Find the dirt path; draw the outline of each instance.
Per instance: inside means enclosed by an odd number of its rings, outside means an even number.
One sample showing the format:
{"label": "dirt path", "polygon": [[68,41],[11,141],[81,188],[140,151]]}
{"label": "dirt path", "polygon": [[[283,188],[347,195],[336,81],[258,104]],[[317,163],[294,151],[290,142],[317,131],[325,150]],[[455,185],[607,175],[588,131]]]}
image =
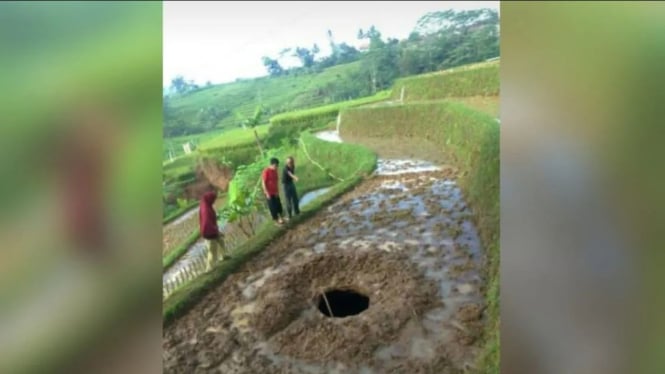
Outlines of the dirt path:
{"label": "dirt path", "polygon": [[[455,170],[426,171],[429,165],[420,165],[417,173],[399,173],[413,169],[413,164],[382,161],[379,170],[383,175],[370,179],[329,207],[281,237],[210,293],[187,314],[165,329],[163,344],[165,373],[457,373],[471,366],[477,354],[477,343],[483,327],[482,277],[483,253],[467,207],[454,180]],[[331,293],[324,299],[322,293],[333,290],[354,291],[358,295]],[[344,318],[328,317],[337,314],[354,314]]]}

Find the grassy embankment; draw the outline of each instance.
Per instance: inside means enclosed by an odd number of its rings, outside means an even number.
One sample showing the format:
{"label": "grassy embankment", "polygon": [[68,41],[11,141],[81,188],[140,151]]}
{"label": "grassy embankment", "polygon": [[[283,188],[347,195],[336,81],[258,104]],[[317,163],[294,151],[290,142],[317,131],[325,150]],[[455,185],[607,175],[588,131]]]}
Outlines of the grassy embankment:
{"label": "grassy embankment", "polygon": [[498,118],[499,114],[499,91],[500,87],[499,74],[499,61],[482,63],[470,65],[443,71],[398,79],[394,84],[391,99],[399,101],[402,88],[404,88],[404,102],[417,102],[446,99],[462,103],[470,107]]}
{"label": "grassy embankment", "polygon": [[[288,113],[271,118],[271,126],[261,126],[262,143],[266,146],[278,147],[285,141],[290,144],[292,150],[278,158],[283,159],[292,154],[298,161],[298,172],[301,176],[303,183],[299,188],[301,196],[310,191],[329,186],[337,182],[329,176],[329,171],[323,171],[310,162],[300,146],[295,140],[306,130],[313,130],[325,128],[331,120],[335,119],[340,110],[381,101],[389,97],[390,91],[384,91],[372,96],[311,109]],[[197,156],[209,157],[229,161],[235,166],[251,163],[257,156],[258,152],[252,130],[230,130],[236,136],[221,135],[202,144]],[[180,158],[166,168],[164,172],[164,176],[168,183],[176,183],[185,184],[194,179],[194,171],[196,159],[193,155],[189,158]],[[168,269],[200,236],[194,230],[183,242],[163,255],[163,267]],[[310,158],[325,165],[327,159],[332,155],[324,152],[330,149],[330,144],[319,141],[310,136],[304,135],[305,144],[316,143],[316,145],[307,146]],[[164,223],[170,222],[188,210],[196,206],[196,201],[184,207],[171,211],[164,220]],[[357,165],[352,157],[346,161]],[[323,157],[324,163],[318,160]],[[332,172],[333,177],[338,175]]]}

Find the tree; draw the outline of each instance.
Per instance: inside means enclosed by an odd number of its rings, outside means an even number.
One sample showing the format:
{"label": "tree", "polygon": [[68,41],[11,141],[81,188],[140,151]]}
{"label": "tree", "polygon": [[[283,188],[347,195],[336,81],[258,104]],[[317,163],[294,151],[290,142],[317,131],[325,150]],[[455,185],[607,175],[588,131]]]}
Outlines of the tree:
{"label": "tree", "polygon": [[281,75],[284,71],[284,70],[277,60],[265,56],[262,58],[263,64],[266,68],[269,74],[269,75],[273,77]]}
{"label": "tree", "polygon": [[183,93],[187,92],[188,87],[188,83],[187,83],[182,75],[179,75],[172,79],[171,84],[172,87],[175,92],[179,94],[183,94]]}
{"label": "tree", "polygon": [[467,10],[457,12],[453,10],[430,12],[421,17],[417,22],[414,32],[424,36],[439,33],[443,31],[456,34],[464,34],[484,26],[491,25],[498,28],[499,20],[499,16],[497,10],[487,9]]}
{"label": "tree", "polygon": [[420,34],[418,32],[414,31],[410,33],[407,39],[408,42],[412,42],[413,43],[422,40],[422,38]]}
{"label": "tree", "polygon": [[197,90],[200,88],[193,80],[189,80],[187,86],[187,91],[190,92]]}
{"label": "tree", "polygon": [[381,40],[381,34],[376,28],[373,24],[365,33],[362,28],[358,31],[357,38],[360,40],[365,39],[369,39],[371,43],[373,41],[377,41]]}
{"label": "tree", "polygon": [[390,84],[398,74],[397,59],[398,56],[397,51],[398,40],[394,39],[389,40],[388,44],[381,39],[381,33],[372,25],[365,33],[361,28],[358,33],[359,39],[369,39],[369,51],[363,59],[363,70],[369,79],[372,94],[376,93],[378,89],[386,87]]}
{"label": "tree", "polygon": [[402,76],[412,75],[424,73],[428,71],[428,59],[426,55],[429,52],[415,45],[403,44],[399,51],[398,62],[399,74]]}
{"label": "tree", "polygon": [[338,47],[338,63],[343,64],[341,63],[346,63],[355,61],[360,57],[360,52],[355,48],[345,43],[341,43]]}
{"label": "tree", "polygon": [[293,56],[298,58],[302,64],[303,67],[307,68],[311,67],[314,63],[314,55],[311,51],[306,48],[298,47],[296,47],[295,51],[293,55]]}
{"label": "tree", "polygon": [[397,64],[399,56],[398,48],[399,48],[399,39],[388,39],[388,42],[383,44],[381,48],[378,52],[378,58],[377,79],[378,86],[382,89],[390,86],[398,75],[399,73],[399,69]]}
{"label": "tree", "polygon": [[200,88],[197,84],[195,84],[193,80],[186,81],[182,75],[179,75],[172,79],[171,84],[172,89],[178,94],[183,94],[197,90]]}
{"label": "tree", "polygon": [[337,61],[339,58],[339,54],[340,52],[339,47],[335,42],[332,31],[328,28],[327,34],[328,40],[331,50],[331,55],[330,57],[332,61]]}
{"label": "tree", "polygon": [[331,49],[331,53],[329,56],[325,57],[319,62],[319,66],[322,68],[330,67],[335,65],[347,63],[352,62],[358,60],[360,55],[359,51],[345,43],[337,44],[334,39],[333,32],[328,29],[327,34],[328,42]]}
{"label": "tree", "polygon": [[399,61],[400,73],[416,74],[439,69],[443,69],[474,62],[480,61],[499,55],[499,19],[497,10],[487,9],[478,10],[430,12],[419,19],[413,32],[409,37],[408,42],[402,45]]}

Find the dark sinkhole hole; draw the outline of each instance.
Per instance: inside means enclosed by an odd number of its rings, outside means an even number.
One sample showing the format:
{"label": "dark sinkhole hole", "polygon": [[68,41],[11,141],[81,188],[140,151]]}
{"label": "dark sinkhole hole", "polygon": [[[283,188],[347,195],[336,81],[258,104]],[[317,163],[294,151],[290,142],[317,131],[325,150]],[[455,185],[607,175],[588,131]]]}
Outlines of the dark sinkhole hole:
{"label": "dark sinkhole hole", "polygon": [[318,308],[326,317],[345,317],[359,314],[369,307],[369,297],[366,296],[351,290],[330,290],[318,296]]}

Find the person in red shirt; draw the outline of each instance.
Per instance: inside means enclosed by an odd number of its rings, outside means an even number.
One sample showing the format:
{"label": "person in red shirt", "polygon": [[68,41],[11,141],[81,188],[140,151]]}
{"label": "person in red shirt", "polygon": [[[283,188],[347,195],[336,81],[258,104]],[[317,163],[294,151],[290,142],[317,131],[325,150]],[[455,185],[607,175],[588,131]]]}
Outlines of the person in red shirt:
{"label": "person in red shirt", "polygon": [[213,265],[217,262],[220,250],[225,255],[222,255],[222,260],[229,257],[225,247],[223,233],[220,233],[217,223],[217,216],[213,205],[217,197],[217,192],[213,190],[207,192],[202,196],[199,207],[200,234],[206,241],[208,250],[207,265],[206,271],[211,270]]}
{"label": "person in red shirt", "polygon": [[262,175],[262,185],[264,193],[265,194],[272,219],[279,225],[283,225],[283,211],[279,193],[279,188],[278,186],[279,182],[278,169],[279,161],[275,158],[270,158],[270,166],[264,169]]}

